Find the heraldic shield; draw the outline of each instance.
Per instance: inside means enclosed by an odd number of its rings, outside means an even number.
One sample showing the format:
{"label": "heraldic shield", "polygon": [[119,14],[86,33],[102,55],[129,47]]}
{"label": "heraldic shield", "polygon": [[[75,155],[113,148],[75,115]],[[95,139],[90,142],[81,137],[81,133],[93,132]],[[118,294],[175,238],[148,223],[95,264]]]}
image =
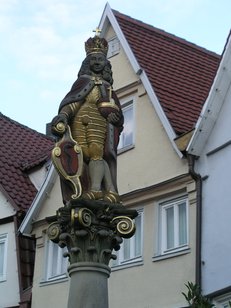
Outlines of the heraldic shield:
{"label": "heraldic shield", "polygon": [[71,185],[73,189],[73,193],[71,196],[72,199],[76,199],[80,197],[82,193],[82,188],[80,180],[80,177],[82,173],[83,167],[83,156],[81,148],[76,141],[72,138],[70,128],[68,125],[66,131],[61,140],[58,141],[52,151],[52,161],[56,169],[60,175],[63,180],[68,181]]}

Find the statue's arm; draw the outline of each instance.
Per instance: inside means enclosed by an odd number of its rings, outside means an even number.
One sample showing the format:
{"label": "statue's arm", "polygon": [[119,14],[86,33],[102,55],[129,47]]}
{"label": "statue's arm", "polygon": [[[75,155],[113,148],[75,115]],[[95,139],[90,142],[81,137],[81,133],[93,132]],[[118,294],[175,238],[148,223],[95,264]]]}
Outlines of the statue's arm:
{"label": "statue's arm", "polygon": [[120,102],[115,92],[113,90],[112,93],[112,97],[114,101],[118,108],[118,111],[110,113],[107,118],[108,122],[109,122],[115,126],[119,128],[120,131],[122,131],[124,122],[124,119],[122,110]]}
{"label": "statue's arm", "polygon": [[60,109],[59,114],[53,118],[52,123],[52,131],[55,135],[62,136],[65,132],[67,128],[67,126],[70,122],[71,120],[78,111],[80,107],[81,103],[82,102],[74,102],[64,106]]}

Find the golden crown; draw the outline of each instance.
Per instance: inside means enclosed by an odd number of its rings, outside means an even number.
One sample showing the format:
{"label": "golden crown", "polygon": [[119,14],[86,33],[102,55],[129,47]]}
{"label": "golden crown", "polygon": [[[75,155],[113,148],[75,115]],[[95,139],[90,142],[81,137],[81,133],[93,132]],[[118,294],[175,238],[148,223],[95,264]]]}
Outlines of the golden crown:
{"label": "golden crown", "polygon": [[86,54],[88,55],[92,53],[96,53],[101,52],[106,55],[107,55],[108,48],[108,44],[106,40],[104,38],[100,38],[98,34],[99,32],[100,34],[100,30],[96,30],[96,35],[94,36],[96,37],[90,38],[85,42],[85,46]]}

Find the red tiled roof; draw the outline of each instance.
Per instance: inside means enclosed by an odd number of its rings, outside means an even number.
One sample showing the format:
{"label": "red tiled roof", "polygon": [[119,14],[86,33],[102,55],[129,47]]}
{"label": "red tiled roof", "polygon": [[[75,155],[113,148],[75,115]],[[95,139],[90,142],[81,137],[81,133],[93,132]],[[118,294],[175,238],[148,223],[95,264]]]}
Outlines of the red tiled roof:
{"label": "red tiled roof", "polygon": [[33,130],[14,121],[0,113],[0,185],[4,191],[17,207],[23,210],[28,209],[32,202],[37,192],[36,188],[32,184],[26,171],[29,168],[35,167],[49,159],[50,151],[54,143],[52,140],[44,135]]}
{"label": "red tiled roof", "polygon": [[207,97],[219,64],[220,56],[203,48],[197,46],[157,28],[151,26],[115,11],[113,12],[140,66],[146,73],[163,109],[170,123],[177,134],[183,133],[193,129],[196,122],[199,116],[203,105]]}

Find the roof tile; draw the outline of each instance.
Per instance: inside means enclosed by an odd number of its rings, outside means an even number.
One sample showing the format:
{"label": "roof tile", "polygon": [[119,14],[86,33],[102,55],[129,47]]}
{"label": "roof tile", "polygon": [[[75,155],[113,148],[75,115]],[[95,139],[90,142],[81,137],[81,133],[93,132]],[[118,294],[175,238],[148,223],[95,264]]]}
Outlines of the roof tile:
{"label": "roof tile", "polygon": [[113,10],[113,12],[136,58],[142,69],[144,69],[166,115],[176,134],[181,134],[193,128],[200,114],[203,105],[206,99],[217,70],[220,60],[220,56],[185,40],[125,15]]}
{"label": "roof tile", "polygon": [[23,210],[27,210],[31,204],[37,192],[36,189],[30,180],[26,171],[30,168],[37,166],[49,159],[50,151],[53,146],[54,142],[46,136],[16,122],[0,113],[0,184],[16,206]]}

